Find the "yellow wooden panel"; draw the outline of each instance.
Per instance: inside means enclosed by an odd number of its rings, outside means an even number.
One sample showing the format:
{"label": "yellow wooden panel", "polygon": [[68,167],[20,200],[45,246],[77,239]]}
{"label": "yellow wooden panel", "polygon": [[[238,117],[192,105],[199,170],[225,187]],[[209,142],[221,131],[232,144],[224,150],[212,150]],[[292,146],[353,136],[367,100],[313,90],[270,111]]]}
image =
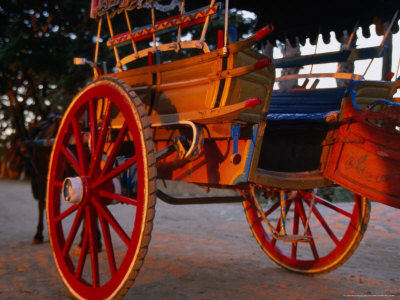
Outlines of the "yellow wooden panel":
{"label": "yellow wooden panel", "polygon": [[185,112],[208,108],[206,101],[212,93],[212,84],[204,84],[202,85],[198,85],[171,89],[161,90],[159,99],[155,102],[154,110],[159,114],[168,114],[181,112]]}
{"label": "yellow wooden panel", "polygon": [[112,74],[112,76],[117,77],[121,79],[130,86],[151,86],[153,83],[153,77],[152,73],[147,71],[148,70],[143,70],[143,68],[139,69],[136,69],[139,71],[135,72],[131,72],[129,71]]}
{"label": "yellow wooden panel", "polygon": [[372,82],[366,81],[360,83],[355,87],[356,91],[356,99],[357,105],[361,108],[365,108],[368,104],[380,99],[390,100],[389,95],[391,89],[394,83],[386,82]]}
{"label": "yellow wooden panel", "polygon": [[[243,101],[252,98],[259,97],[262,101],[262,105],[256,107],[245,113],[259,115],[266,111],[270,102],[271,93],[275,77],[275,70],[272,65],[267,67],[236,78],[228,79],[226,81],[223,95],[221,101],[221,105],[229,105]],[[228,68],[234,68],[242,66],[252,65],[258,61],[266,58],[262,55],[249,49],[247,49],[229,57]]]}
{"label": "yellow wooden panel", "polygon": [[208,78],[211,74],[215,74],[221,70],[221,64],[217,58],[216,60],[205,62],[200,62],[184,68],[178,69],[174,69],[160,72],[160,79],[161,77],[160,83],[171,83],[184,81],[196,79],[201,78]]}
{"label": "yellow wooden panel", "polygon": [[[172,88],[160,88],[161,96],[156,106],[156,110],[160,113],[169,113],[184,112],[207,108],[212,108],[218,92],[219,80],[213,80],[209,79],[211,75],[215,74],[221,70],[222,64],[219,59],[213,59],[215,60],[202,62],[200,61],[196,64],[179,69],[171,69],[158,73],[159,78],[158,81],[161,84],[169,84],[173,83],[178,84]],[[194,80],[202,80],[194,85],[189,83]]]}

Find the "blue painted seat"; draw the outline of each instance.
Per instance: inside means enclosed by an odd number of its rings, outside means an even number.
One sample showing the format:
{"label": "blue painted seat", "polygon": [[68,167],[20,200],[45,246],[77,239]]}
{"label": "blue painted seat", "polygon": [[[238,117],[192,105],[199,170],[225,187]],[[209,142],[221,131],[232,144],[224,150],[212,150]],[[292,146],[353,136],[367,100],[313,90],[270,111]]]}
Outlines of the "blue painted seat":
{"label": "blue painted seat", "polygon": [[268,122],[274,123],[288,123],[292,124],[299,123],[306,123],[310,122],[314,123],[325,122],[327,113],[334,111],[338,111],[340,109],[341,101],[345,94],[346,88],[329,88],[327,89],[300,90],[280,91],[274,91],[272,94],[271,101],[267,117]]}

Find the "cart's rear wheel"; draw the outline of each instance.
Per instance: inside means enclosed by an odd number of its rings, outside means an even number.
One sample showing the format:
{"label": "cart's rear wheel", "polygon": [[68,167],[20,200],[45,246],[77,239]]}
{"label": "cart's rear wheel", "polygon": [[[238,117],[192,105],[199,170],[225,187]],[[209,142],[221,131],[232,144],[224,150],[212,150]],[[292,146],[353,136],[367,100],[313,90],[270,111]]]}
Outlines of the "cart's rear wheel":
{"label": "cart's rear wheel", "polygon": [[149,121],[142,103],[136,94],[123,82],[114,78],[103,78],[90,84],[75,97],[64,116],[54,145],[49,168],[47,192],[47,211],[49,234],[57,267],[64,282],[75,297],[82,299],[105,299],[122,297],[132,284],[143,262],[150,239],[155,201],[155,181],[156,173],[152,135]]}
{"label": "cart's rear wheel", "polygon": [[[308,226],[306,226],[309,213],[309,206],[312,202],[314,194],[309,191],[292,191],[286,193],[287,197],[286,204],[286,232],[289,238],[275,239],[269,227],[264,220],[252,197],[243,203],[247,219],[254,236],[265,253],[277,264],[291,271],[307,274],[320,274],[329,272],[341,266],[352,254],[359,244],[367,228],[370,212],[370,201],[357,195],[353,195],[354,201],[334,203],[316,195]],[[280,232],[282,226],[279,196],[269,198],[263,193],[258,193],[258,202],[265,217],[276,232]],[[305,234],[312,237],[306,240],[300,241],[306,227],[309,228]]]}

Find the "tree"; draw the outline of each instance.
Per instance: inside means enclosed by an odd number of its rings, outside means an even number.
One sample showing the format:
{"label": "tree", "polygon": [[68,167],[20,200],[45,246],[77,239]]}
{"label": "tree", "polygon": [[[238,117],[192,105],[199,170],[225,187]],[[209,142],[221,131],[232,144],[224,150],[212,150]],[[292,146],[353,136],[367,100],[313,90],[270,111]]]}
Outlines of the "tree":
{"label": "tree", "polygon": [[93,31],[94,22],[89,21],[89,12],[90,2],[72,1],[74,0],[58,1],[53,0],[43,1],[35,0],[31,1],[13,0],[0,5],[0,143],[9,147],[17,142],[16,137],[21,140],[27,139],[30,125],[41,120],[45,120],[50,112],[56,110],[62,110],[75,93],[90,77],[90,70],[77,68],[72,63],[72,57],[77,56],[88,56],[93,50]]}

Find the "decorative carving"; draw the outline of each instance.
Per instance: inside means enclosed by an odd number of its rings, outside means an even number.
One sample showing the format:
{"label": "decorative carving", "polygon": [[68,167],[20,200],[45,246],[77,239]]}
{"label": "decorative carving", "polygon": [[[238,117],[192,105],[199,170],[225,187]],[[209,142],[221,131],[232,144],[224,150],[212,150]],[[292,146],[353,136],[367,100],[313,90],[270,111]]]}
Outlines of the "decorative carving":
{"label": "decorative carving", "polygon": [[184,0],[173,0],[168,4],[165,5],[158,3],[162,0],[92,0],[92,10],[91,15],[93,18],[100,17],[104,15],[108,12],[112,18],[116,13],[119,13],[125,9],[128,10],[138,9],[145,8],[154,8],[161,11],[168,11],[172,10],[176,7],[180,8],[180,3]]}

